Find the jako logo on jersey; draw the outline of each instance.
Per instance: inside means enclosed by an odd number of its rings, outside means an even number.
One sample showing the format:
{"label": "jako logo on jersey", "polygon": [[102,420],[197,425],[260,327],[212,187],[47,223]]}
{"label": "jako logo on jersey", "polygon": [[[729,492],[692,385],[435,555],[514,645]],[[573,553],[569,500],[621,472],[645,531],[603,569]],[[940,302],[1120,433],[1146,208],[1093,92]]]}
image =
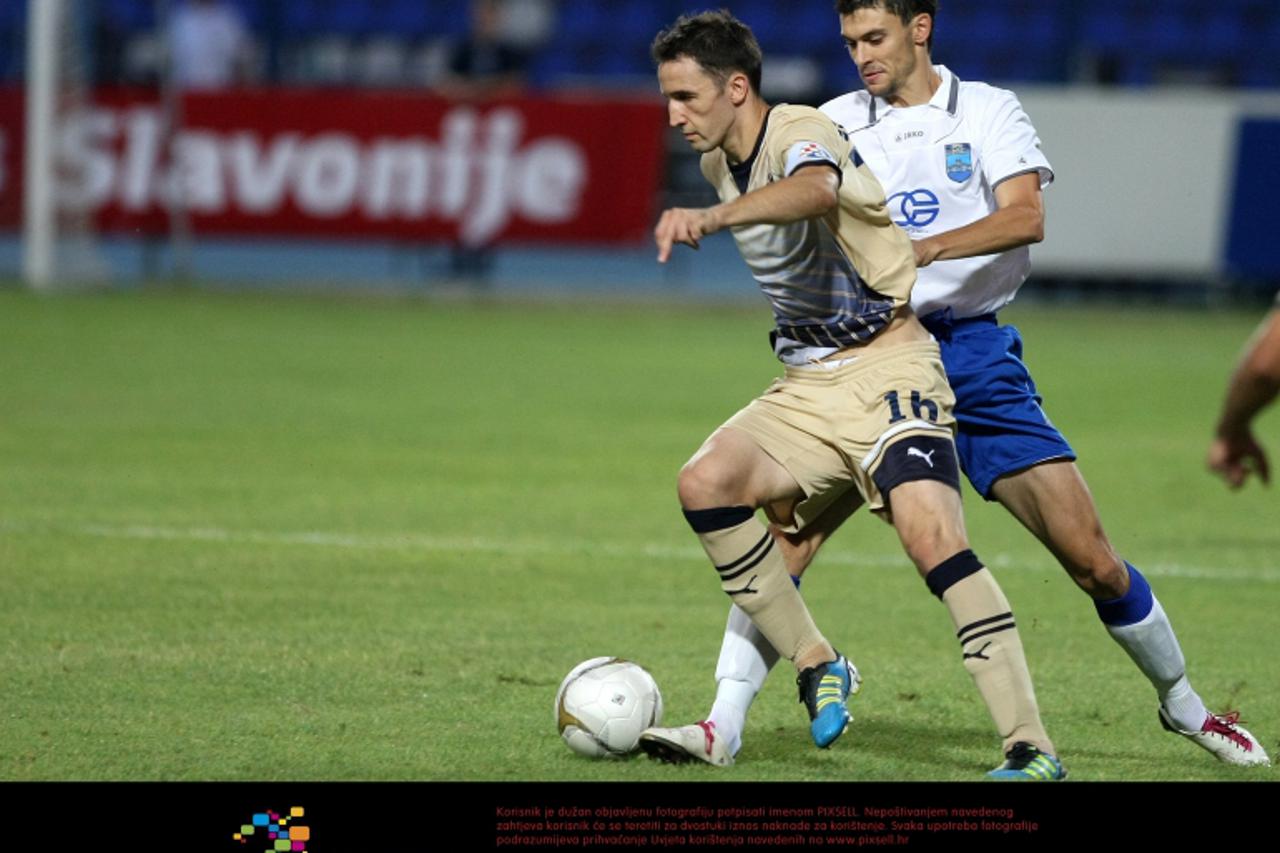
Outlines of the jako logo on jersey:
{"label": "jako logo on jersey", "polygon": [[928,189],[917,189],[898,193],[886,199],[889,205],[897,204],[902,218],[894,220],[895,224],[905,228],[910,227],[923,228],[933,223],[940,211],[938,196]]}

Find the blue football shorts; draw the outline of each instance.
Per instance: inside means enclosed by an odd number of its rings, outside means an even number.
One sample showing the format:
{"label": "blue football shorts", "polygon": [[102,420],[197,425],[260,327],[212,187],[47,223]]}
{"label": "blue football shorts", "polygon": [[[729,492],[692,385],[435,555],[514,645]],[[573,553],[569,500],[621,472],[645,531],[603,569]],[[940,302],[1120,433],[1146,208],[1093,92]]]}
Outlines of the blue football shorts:
{"label": "blue football shorts", "polygon": [[921,319],[938,341],[946,373],[955,394],[956,444],[962,469],[976,491],[989,501],[991,487],[998,478],[1050,460],[1075,460],[1075,453],[1041,408],[1042,399],[1022,359],[1023,346],[1020,334],[1013,325],[999,325],[994,313],[955,321],[947,308]]}

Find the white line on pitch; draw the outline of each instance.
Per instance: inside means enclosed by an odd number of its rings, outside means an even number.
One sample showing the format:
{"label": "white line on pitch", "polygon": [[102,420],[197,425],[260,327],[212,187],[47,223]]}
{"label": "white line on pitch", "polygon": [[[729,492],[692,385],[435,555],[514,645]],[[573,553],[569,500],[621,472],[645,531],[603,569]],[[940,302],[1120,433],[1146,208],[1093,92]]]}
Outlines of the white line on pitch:
{"label": "white line on pitch", "polygon": [[[316,531],[260,531],[205,527],[188,528],[147,525],[116,525],[94,524],[65,525],[0,521],[0,530],[31,532],[45,530],[114,539],[204,541],[234,544],[295,545],[368,550],[429,551],[463,553],[491,553],[518,556],[596,554],[607,557],[667,560],[701,560],[706,558],[699,547],[616,543],[582,540],[570,541],[500,540],[483,537],[445,537],[413,533],[381,535]],[[1141,563],[1142,573],[1159,577],[1274,583],[1280,582],[1280,567],[1264,566],[1251,569],[1218,569],[1159,562]],[[824,552],[822,563],[859,567],[904,569],[909,566],[905,556],[881,553],[871,554],[841,550],[837,547]],[[1047,556],[1028,559],[1007,553],[998,553],[987,557],[988,566],[999,571],[1016,570],[1052,573],[1059,569]]]}

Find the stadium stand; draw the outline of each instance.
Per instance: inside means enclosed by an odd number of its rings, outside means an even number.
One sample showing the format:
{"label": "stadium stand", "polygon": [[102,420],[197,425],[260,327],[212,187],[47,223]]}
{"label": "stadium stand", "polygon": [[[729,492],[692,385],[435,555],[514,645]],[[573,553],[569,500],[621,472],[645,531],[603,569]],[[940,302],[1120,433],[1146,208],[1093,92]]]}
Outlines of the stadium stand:
{"label": "stadium stand", "polygon": [[[969,0],[944,4],[935,55],[963,76],[1008,83],[1098,83],[1131,86],[1182,84],[1280,89],[1280,5],[1271,0],[1221,0],[1209,10],[1195,0],[1081,0],[1075,3],[1040,3],[1027,0]],[[430,71],[431,50],[463,36],[467,28],[466,3],[411,0],[234,0],[269,56],[266,78],[286,83],[418,87]],[[679,0],[558,0],[555,37],[533,56],[531,82],[545,89],[592,80],[599,86],[635,85],[650,72],[646,51],[655,31],[689,6]],[[778,60],[811,62],[822,80],[819,96],[846,90],[854,78],[834,39],[831,0],[740,0],[726,4],[755,29],[767,55]],[[158,22],[154,0],[100,0],[80,7],[96,17],[89,30],[111,32],[121,56],[144,54]],[[21,80],[26,2],[0,3],[0,83]],[[105,73],[130,73],[130,63],[98,61]]]}

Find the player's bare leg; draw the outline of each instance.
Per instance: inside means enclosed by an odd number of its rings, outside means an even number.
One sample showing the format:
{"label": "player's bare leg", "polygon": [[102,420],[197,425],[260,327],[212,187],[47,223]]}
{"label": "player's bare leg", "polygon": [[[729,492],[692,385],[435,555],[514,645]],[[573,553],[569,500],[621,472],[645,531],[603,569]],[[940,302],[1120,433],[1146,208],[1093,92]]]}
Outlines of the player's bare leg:
{"label": "player's bare leg", "polygon": [[827,539],[865,503],[860,492],[851,488],[826,508],[816,520],[798,533],[787,533],[777,525],[771,525],[770,530],[783,555],[788,572],[795,578],[800,578]]}
{"label": "player's bare leg", "polygon": [[900,483],[889,495],[894,526],[908,554],[933,593],[946,604],[960,639],[964,664],[981,693],[1001,737],[1004,753],[1011,754],[1017,744],[1027,744],[1052,757],[1055,749],[1043,727],[1023,649],[1009,603],[993,576],[969,549],[959,491],[947,484],[929,479]]}
{"label": "player's bare leg", "polygon": [[845,704],[854,682],[852,670],[818,630],[790,578],[771,534],[754,512],[763,506],[772,518],[789,524],[795,504],[805,495],[793,476],[745,433],[728,427],[716,431],[680,472],[679,495],[686,517],[718,572],[723,590],[737,603],[773,647],[796,666],[802,699],[809,711],[814,744],[826,748],[846,729],[850,719]]}
{"label": "player's bare leg", "polygon": [[718,572],[725,592],[748,613],[772,644],[800,670],[834,659],[833,649],[818,630],[788,576],[783,561],[766,527],[755,517],[756,508],[793,505],[804,493],[784,467],[763,452],[747,434],[731,429],[720,429],[713,434],[681,471],[678,488],[681,505]]}
{"label": "player's bare leg", "polygon": [[[716,669],[716,697],[706,720],[714,726],[730,755],[736,755],[741,745],[741,736],[750,706],[762,688],[768,674],[779,658],[778,653],[754,625],[748,615],[736,605],[731,605]],[[851,488],[830,505],[800,534],[787,534],[776,523],[768,526],[776,547],[781,552],[788,572],[798,587],[800,576],[824,541],[865,502],[856,488]],[[850,668],[853,678],[851,692],[858,692],[861,678],[851,661]]]}
{"label": "player's bare leg", "polygon": [[1077,467],[1073,462],[1062,460],[1044,463],[998,479],[992,486],[992,495],[1051,551],[1078,586],[1096,601],[1123,597],[1129,591],[1130,577],[1123,561],[1114,550],[1104,531],[1091,494]]}
{"label": "player's bare leg", "polygon": [[1091,494],[1075,463],[1066,460],[1042,464],[996,480],[991,493],[1053,553],[1079,587],[1094,600],[1097,611],[1109,634],[1123,648],[1156,689],[1161,705],[1160,718],[1165,727],[1185,735],[1225,762],[1239,764],[1269,764],[1266,753],[1249,732],[1238,725],[1236,714],[1212,715],[1187,680],[1185,659],[1169,620],[1142,574],[1116,553],[1104,531]]}

